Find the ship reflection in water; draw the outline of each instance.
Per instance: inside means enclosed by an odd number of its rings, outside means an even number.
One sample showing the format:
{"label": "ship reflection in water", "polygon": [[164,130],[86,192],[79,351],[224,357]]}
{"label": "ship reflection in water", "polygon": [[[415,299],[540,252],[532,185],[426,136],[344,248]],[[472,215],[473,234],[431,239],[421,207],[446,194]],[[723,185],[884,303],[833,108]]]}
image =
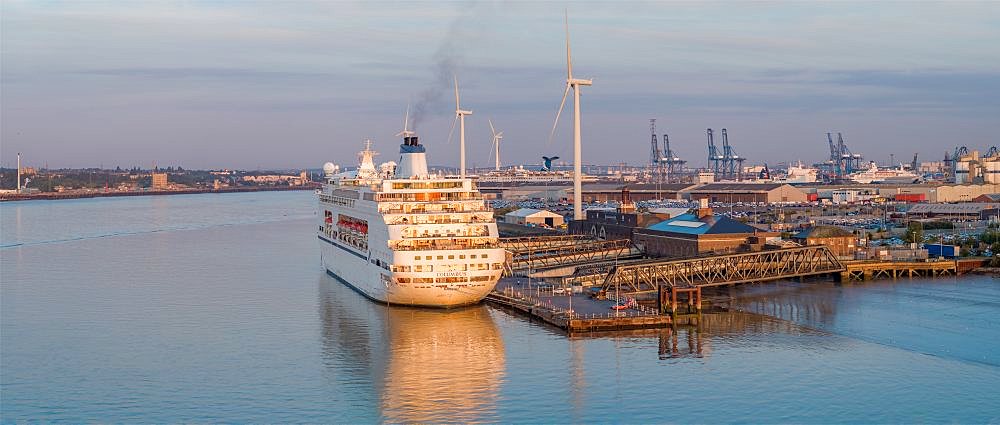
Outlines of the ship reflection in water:
{"label": "ship reflection in water", "polygon": [[[323,350],[331,373],[337,381],[368,382],[380,409],[377,413],[384,422],[432,422],[445,418],[457,422],[497,422],[497,400],[505,374],[505,354],[501,334],[487,307],[482,305],[454,310],[444,310],[392,307],[374,303],[337,281],[323,276],[319,284]],[[335,366],[346,364],[355,366],[345,370]]]}

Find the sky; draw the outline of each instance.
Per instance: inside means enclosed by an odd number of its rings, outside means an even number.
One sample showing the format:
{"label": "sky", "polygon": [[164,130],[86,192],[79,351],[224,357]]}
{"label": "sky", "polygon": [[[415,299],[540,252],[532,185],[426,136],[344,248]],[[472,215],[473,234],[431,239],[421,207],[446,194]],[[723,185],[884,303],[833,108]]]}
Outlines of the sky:
{"label": "sky", "polygon": [[705,128],[727,128],[732,147],[751,164],[826,160],[826,132],[842,132],[850,150],[876,161],[937,160],[960,144],[983,151],[1000,142],[1000,2],[747,2],[546,2],[134,1],[127,2],[2,0],[0,8],[0,165],[12,167],[19,151],[27,165],[56,167],[177,166],[188,168],[318,168],[326,161],[352,166],[365,138],[374,140],[379,162],[398,159],[399,133],[408,105],[431,164],[458,165],[458,132],[447,140],[454,119],[453,74],[460,80],[463,108],[474,111],[466,120],[468,166],[493,164],[488,118],[504,133],[500,151],[503,164],[538,164],[542,155],[572,159],[572,104],[569,100],[552,141],[548,138],[565,87],[566,69],[564,14],[568,11],[575,77],[594,79],[582,92],[583,161],[588,164],[645,164],[649,162],[650,118],[657,118],[657,133],[668,133],[675,153],[697,167],[706,163]]}

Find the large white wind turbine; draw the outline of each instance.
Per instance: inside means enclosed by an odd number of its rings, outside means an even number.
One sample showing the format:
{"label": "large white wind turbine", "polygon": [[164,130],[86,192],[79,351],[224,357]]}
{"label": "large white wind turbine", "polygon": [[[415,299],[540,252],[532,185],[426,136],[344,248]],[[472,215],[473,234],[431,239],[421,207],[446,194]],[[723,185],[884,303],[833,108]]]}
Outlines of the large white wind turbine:
{"label": "large white wind turbine", "polygon": [[592,86],[592,80],[574,78],[572,74],[572,67],[570,43],[568,25],[568,11],[565,19],[566,39],[567,67],[567,73],[566,88],[554,123],[550,135],[550,142],[555,131],[569,91],[572,87],[574,94],[574,220],[582,220],[585,218],[582,211],[581,148],[580,98],[580,86]]}
{"label": "large white wind turbine", "polygon": [[491,130],[493,136],[492,141],[493,146],[495,153],[495,170],[500,170],[500,144],[503,137],[503,131],[497,132],[494,127],[491,120],[488,120]]}
{"label": "large white wind turbine", "polygon": [[456,104],[456,118],[460,123],[460,178],[466,178],[465,145],[465,133],[464,116],[473,114],[471,110],[462,110],[460,106],[459,88],[458,85],[457,76],[454,75]]}

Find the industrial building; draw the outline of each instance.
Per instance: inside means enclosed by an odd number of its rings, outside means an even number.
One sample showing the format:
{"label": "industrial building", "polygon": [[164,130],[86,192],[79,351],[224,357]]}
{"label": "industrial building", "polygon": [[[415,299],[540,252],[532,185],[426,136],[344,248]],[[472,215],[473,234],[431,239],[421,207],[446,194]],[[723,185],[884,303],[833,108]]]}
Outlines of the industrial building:
{"label": "industrial building", "polygon": [[[674,183],[672,184],[630,184],[626,186],[629,192],[631,201],[664,200],[675,200],[682,199],[681,196],[684,191],[696,187],[694,184],[680,183]],[[597,202],[622,201],[622,196],[623,186],[619,184],[592,184],[583,186],[583,200],[586,202]]]}
{"label": "industrial building", "polygon": [[670,218],[687,212],[687,208],[667,209],[660,209],[641,213],[637,212],[631,200],[631,191],[627,189],[619,190],[618,199],[622,199],[618,208],[598,208],[588,209],[584,220],[571,222],[569,228],[570,234],[586,234],[601,239],[613,240],[624,239],[632,239],[634,230],[638,228],[643,228],[663,221]]}
{"label": "industrial building", "polygon": [[819,225],[804,230],[792,236],[792,240],[804,246],[824,245],[828,247],[833,254],[842,258],[853,258],[857,247],[857,236],[842,228],[834,226]]}
{"label": "industrial building", "polygon": [[1000,220],[1000,204],[994,203],[960,203],[956,204],[915,204],[906,213],[908,218],[913,219],[931,218],[951,220],[988,220],[995,221]]}
{"label": "industrial building", "polygon": [[681,215],[644,228],[635,228],[632,239],[636,245],[643,247],[647,255],[658,257],[687,257],[708,254],[721,254],[762,249],[766,235],[760,232],[756,228],[724,216],[713,214],[711,208],[707,208],[707,202],[703,201],[702,206],[693,213]]}
{"label": "industrial building", "polygon": [[[860,201],[877,198],[910,202],[940,202],[944,203],[961,202],[971,202],[982,195],[1000,193],[1000,184],[992,183],[982,184],[860,184],[829,186],[803,186],[797,187],[810,194],[815,193],[818,199],[829,199],[834,202],[836,198],[841,200],[850,198],[849,191],[855,191],[854,201]],[[835,192],[842,192],[839,197],[835,196]]]}
{"label": "industrial building", "polygon": [[723,202],[727,203],[742,202],[772,203],[779,202],[808,202],[807,192],[788,184],[776,183],[710,183],[683,190],[682,196],[687,199],[694,200],[706,199],[710,202]]}
{"label": "industrial building", "polygon": [[526,208],[522,208],[515,211],[510,212],[504,215],[504,221],[507,223],[522,225],[544,225],[550,227],[556,227],[564,224],[564,216],[549,211]]}

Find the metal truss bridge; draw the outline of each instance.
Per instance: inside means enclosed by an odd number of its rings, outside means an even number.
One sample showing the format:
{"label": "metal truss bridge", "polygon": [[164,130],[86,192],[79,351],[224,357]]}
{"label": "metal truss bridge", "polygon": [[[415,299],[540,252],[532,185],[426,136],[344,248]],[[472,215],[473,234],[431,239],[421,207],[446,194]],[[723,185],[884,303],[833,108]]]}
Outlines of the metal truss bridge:
{"label": "metal truss bridge", "polygon": [[524,273],[530,270],[535,270],[559,268],[641,257],[643,253],[627,239],[619,240],[595,240],[577,236],[558,236],[552,237],[517,238],[502,238],[499,245],[509,251],[509,273],[514,274]]}
{"label": "metal truss bridge", "polygon": [[602,286],[602,292],[609,293],[634,294],[656,292],[662,288],[674,290],[785,279],[844,272],[845,268],[825,245],[804,247],[686,259],[647,261],[615,266],[607,273]]}

